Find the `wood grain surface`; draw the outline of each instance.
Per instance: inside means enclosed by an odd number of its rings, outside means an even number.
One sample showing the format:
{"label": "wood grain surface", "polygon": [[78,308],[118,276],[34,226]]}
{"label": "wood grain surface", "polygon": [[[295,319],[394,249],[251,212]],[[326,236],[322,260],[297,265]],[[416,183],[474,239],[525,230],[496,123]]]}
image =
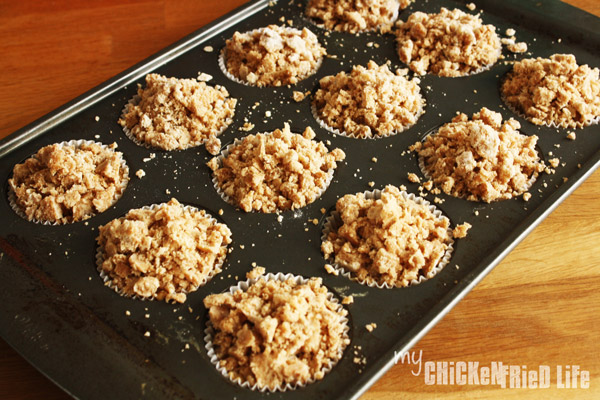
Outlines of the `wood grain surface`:
{"label": "wood grain surface", "polygon": [[[600,171],[597,171],[561,205],[437,325],[412,350],[422,355],[422,361],[470,361],[485,366],[495,362],[525,366],[530,370],[546,364],[552,368],[553,381],[549,389],[503,389],[497,386],[425,385],[423,370],[419,376],[413,376],[414,365],[397,364],[366,393],[362,399],[433,398],[443,399],[474,398],[525,398],[600,399],[600,212]],[[15,1],[1,0],[0,8],[0,137],[4,137],[200,27],[242,4],[244,0],[192,0],[178,1],[140,0],[59,0],[48,2],[28,0]],[[65,393],[32,367],[4,342],[0,339],[0,399],[69,399]],[[557,387],[555,367],[577,365],[590,373],[590,389],[561,389]],[[568,0],[574,5],[600,16],[600,0]]]}

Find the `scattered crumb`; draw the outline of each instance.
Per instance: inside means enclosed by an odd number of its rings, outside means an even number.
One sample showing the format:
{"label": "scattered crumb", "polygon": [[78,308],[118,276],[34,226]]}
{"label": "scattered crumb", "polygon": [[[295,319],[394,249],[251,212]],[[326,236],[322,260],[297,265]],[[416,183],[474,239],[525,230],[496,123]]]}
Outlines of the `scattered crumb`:
{"label": "scattered crumb", "polygon": [[327,264],[324,265],[324,267],[327,273],[337,276],[339,275],[339,271],[332,266],[332,265],[327,263]]}
{"label": "scattered crumb", "polygon": [[375,186],[375,182],[374,181],[370,181],[369,183],[368,181],[368,186],[372,188]]}
{"label": "scattered crumb", "polygon": [[408,173],[407,177],[410,182],[415,183],[420,183],[420,178],[414,173]]}
{"label": "scattered crumb", "polygon": [[212,156],[219,154],[221,147],[221,142],[219,138],[215,136],[211,136],[206,140],[205,144],[205,148],[209,154],[214,155]]}
{"label": "scattered crumb", "polygon": [[352,295],[351,295],[343,298],[341,303],[344,305],[354,304],[354,299]]}
{"label": "scattered crumb", "polygon": [[214,51],[214,48],[211,46],[205,46],[204,49],[205,52],[209,53]]}
{"label": "scattered crumb", "polygon": [[474,11],[476,9],[476,5],[473,3],[469,3],[465,6],[471,11]]}
{"label": "scattered crumb", "polygon": [[374,156],[371,160],[372,162],[377,163],[378,161],[379,160],[375,157]]}
{"label": "scattered crumb", "polygon": [[144,334],[145,337],[150,337],[151,335],[150,331],[146,331]]}
{"label": "scattered crumb", "polygon": [[523,53],[527,52],[528,48],[527,44],[524,42],[519,42],[512,44],[508,44],[507,47],[508,50],[514,53]]}
{"label": "scattered crumb", "polygon": [[97,123],[100,119],[100,117],[99,116],[95,116],[95,118],[94,118]]}
{"label": "scattered crumb", "polygon": [[197,78],[198,82],[199,81],[207,82],[213,79],[213,76],[203,72],[199,72]]}
{"label": "scattered crumb", "polygon": [[454,228],[452,232],[454,238],[458,238],[458,239],[466,237],[467,235],[468,230],[472,227],[472,225],[466,222],[464,224],[458,225]]}
{"label": "scattered crumb", "polygon": [[265,274],[266,270],[264,267],[256,266],[251,271],[246,274],[246,278],[249,279],[256,279]]}
{"label": "scattered crumb", "polygon": [[531,193],[527,192],[523,193],[523,197],[522,195],[524,201],[528,202],[531,198],[532,197]]}
{"label": "scattered crumb", "polygon": [[505,32],[506,36],[507,36],[511,37],[516,35],[516,33],[515,29],[511,28],[507,28]]}
{"label": "scattered crumb", "polygon": [[365,327],[367,331],[371,332],[375,329],[377,328],[377,324],[375,323],[369,323],[371,324],[367,324]]}
{"label": "scattered crumb", "polygon": [[554,168],[558,167],[560,163],[560,160],[557,158],[553,158],[548,160],[548,163]]}
{"label": "scattered crumb", "polygon": [[245,122],[242,127],[238,128],[241,130],[246,132],[251,130],[254,129],[255,125],[254,124],[249,122]]}
{"label": "scattered crumb", "polygon": [[575,140],[576,138],[576,133],[573,131],[569,133],[567,133],[569,134],[565,137],[570,140]]}
{"label": "scattered crumb", "polygon": [[139,179],[142,179],[146,174],[144,170],[142,169],[138,169],[135,174]]}

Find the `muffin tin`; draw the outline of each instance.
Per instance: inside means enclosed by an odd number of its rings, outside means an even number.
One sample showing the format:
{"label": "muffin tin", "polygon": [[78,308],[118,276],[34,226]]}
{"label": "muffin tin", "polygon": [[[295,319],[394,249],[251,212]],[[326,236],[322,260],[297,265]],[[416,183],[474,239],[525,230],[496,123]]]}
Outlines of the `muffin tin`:
{"label": "muffin tin", "polygon": [[[300,0],[273,2],[258,0],[246,5],[121,74],[0,142],[1,177],[0,198],[0,288],[4,294],[0,315],[0,334],[36,367],[75,397],[90,399],[145,397],[150,398],[286,398],[357,398],[393,364],[394,353],[409,349],[502,259],[526,235],[600,165],[600,125],[578,129],[575,142],[565,139],[569,130],[535,126],[514,115],[500,100],[498,89],[501,78],[510,68],[510,60],[562,53],[575,53],[578,63],[600,67],[600,19],[557,1],[475,1],[485,23],[493,23],[501,34],[508,28],[516,28],[518,40],[529,44],[529,54],[514,55],[504,51],[506,58],[483,73],[463,78],[422,77],[421,86],[427,101],[426,111],[415,125],[400,134],[375,140],[361,140],[332,134],[318,125],[311,114],[310,97],[299,103],[292,101],[293,90],[314,92],[321,78],[372,60],[401,68],[393,35],[327,33],[301,15],[306,3]],[[406,149],[428,132],[451,119],[457,111],[472,114],[484,106],[502,113],[504,118],[515,117],[522,123],[522,133],[539,135],[539,147],[545,159],[557,157],[562,161],[555,174],[542,174],[532,186],[529,203],[519,198],[485,205],[438,194],[443,203],[435,205],[456,225],[467,221],[473,225],[466,239],[457,240],[450,264],[432,278],[416,286],[382,290],[326,273],[319,243],[323,224],[339,196],[363,191],[383,188],[387,184],[406,185],[408,193],[418,193],[418,184],[408,183],[407,174],[412,172],[422,177],[416,156]],[[336,171],[331,185],[318,200],[303,209],[275,214],[245,213],[223,201],[213,187],[210,170],[205,164],[211,157],[203,147],[171,152],[143,148],[126,137],[117,121],[124,105],[136,94],[136,85],[150,72],[182,78],[196,77],[199,71],[214,76],[210,83],[223,85],[238,102],[233,124],[220,136],[224,146],[249,133],[269,132],[289,121],[292,131],[299,132],[311,125],[318,139],[345,150],[347,157]],[[340,361],[324,379],[300,389],[271,395],[243,388],[226,380],[212,365],[203,340],[208,316],[201,300],[208,294],[221,292],[243,280],[254,263],[266,267],[268,272],[322,277],[325,285],[340,297],[354,294],[355,302],[348,306],[351,342]],[[98,227],[134,208],[167,201],[172,197],[191,206],[203,208],[231,227],[233,242],[221,273],[189,296],[184,305],[140,301],[120,296],[102,284],[94,263]],[[84,222],[60,226],[46,226],[23,220],[9,207],[7,182],[14,166],[45,145],[75,139],[93,140],[108,144],[116,141],[130,168],[131,180],[121,199],[108,210]],[[271,23],[280,24],[281,17],[316,33],[329,54],[316,74],[289,88],[252,88],[229,80],[218,67],[218,53],[235,31],[248,31]],[[466,10],[466,2],[438,0],[414,3],[398,16],[403,20],[411,11],[437,12],[441,6]],[[246,119],[256,125],[250,132],[240,130]],[[134,173],[141,168],[147,175],[139,180]],[[372,322],[378,327],[371,333],[364,326]],[[355,363],[356,355],[365,362]]]}

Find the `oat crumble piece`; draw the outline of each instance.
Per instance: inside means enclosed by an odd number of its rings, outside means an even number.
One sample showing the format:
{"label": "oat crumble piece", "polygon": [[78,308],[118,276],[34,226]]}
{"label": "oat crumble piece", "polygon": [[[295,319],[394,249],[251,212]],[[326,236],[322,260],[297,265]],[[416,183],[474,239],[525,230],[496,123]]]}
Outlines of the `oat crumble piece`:
{"label": "oat crumble piece", "polygon": [[531,198],[532,197],[531,193],[527,192],[525,192],[522,197],[524,201],[528,202]]}
{"label": "oat crumble piece", "polygon": [[388,32],[391,28],[398,13],[399,9],[403,9],[409,6],[415,0],[310,0],[305,11],[306,16],[313,19],[319,25],[323,25],[327,30],[342,31],[352,33],[373,30],[379,30],[383,33]]}
{"label": "oat crumble piece", "polygon": [[265,275],[266,269],[263,267],[258,266],[254,266],[254,267],[251,271],[246,274],[246,278],[249,279],[257,279],[262,276]]}
{"label": "oat crumble piece", "polygon": [[473,226],[469,223],[465,222],[464,224],[458,225],[453,229],[452,234],[453,232],[453,237],[458,239],[467,237],[468,230]]}
{"label": "oat crumble piece", "polygon": [[103,258],[101,269],[108,277],[110,283],[124,295],[183,303],[186,299],[186,294],[193,291],[208,278],[220,271],[215,265],[222,263],[227,253],[227,245],[231,243],[231,233],[227,226],[207,217],[205,212],[185,209],[175,198],[152,209],[131,209],[124,217],[113,220],[99,228],[99,235],[96,240],[101,249]]}
{"label": "oat crumble piece", "polygon": [[320,45],[315,34],[305,28],[301,30],[274,25],[270,25],[255,31],[243,33],[235,32],[232,38],[226,41],[225,56],[225,64],[228,72],[239,79],[257,87],[271,86],[282,86],[295,84],[313,74],[326,53],[325,48]]}
{"label": "oat crumble piece", "polygon": [[211,136],[205,143],[205,147],[209,154],[214,155],[212,156],[219,154],[221,147],[221,142],[219,138],[215,136]]}
{"label": "oat crumble piece", "polygon": [[497,60],[501,53],[501,44],[494,25],[484,25],[480,18],[466,13],[458,9],[450,10],[442,7],[440,13],[434,14],[428,14],[418,11],[409,16],[406,22],[398,21],[397,26],[398,53],[401,60],[409,66],[411,70],[421,75],[430,73],[446,77],[453,77],[469,75],[494,64]]}
{"label": "oat crumble piece", "polygon": [[149,145],[166,150],[186,149],[201,144],[212,136],[216,136],[231,123],[237,100],[229,97],[229,93],[224,87],[218,86],[212,87],[203,82],[193,79],[185,79],[169,78],[156,74],[147,74],[146,79],[146,87],[138,89],[139,102],[135,103],[128,103],[122,116],[118,122],[138,140]]}
{"label": "oat crumble piece", "polygon": [[298,91],[293,91],[293,100],[296,102],[301,102],[306,96],[306,94],[302,92]]}
{"label": "oat crumble piece", "polygon": [[339,359],[343,350],[349,343],[343,319],[347,314],[346,310],[328,299],[328,293],[320,278],[312,278],[306,283],[297,284],[294,279],[280,280],[262,278],[251,284],[247,290],[208,295],[203,301],[215,331],[212,342],[220,366],[226,370],[232,380],[240,380],[259,387],[273,389],[290,384],[306,384],[313,380],[322,379],[328,366]]}
{"label": "oat crumble piece", "polygon": [[506,48],[510,51],[514,53],[523,53],[527,52],[528,48],[527,44],[524,42],[514,42],[516,43],[508,44]]}
{"label": "oat crumble piece", "polygon": [[363,193],[344,196],[337,201],[336,208],[341,220],[341,226],[331,231],[321,245],[321,249],[326,259],[331,260],[354,275],[360,282],[386,284],[393,286],[408,286],[412,280],[417,280],[419,276],[432,277],[434,269],[442,258],[452,240],[448,218],[437,218],[427,206],[418,203],[403,196],[397,187],[388,186],[382,191],[380,199],[367,199]]}
{"label": "oat crumble piece", "polygon": [[377,328],[377,324],[375,323],[371,323],[366,325],[365,326],[366,330],[370,332],[374,332],[372,331]]}
{"label": "oat crumble piece", "polygon": [[138,179],[142,179],[146,174],[144,170],[142,169],[138,169],[135,174]]}
{"label": "oat crumble piece", "polygon": [[94,143],[84,143],[80,145],[53,144],[43,147],[33,156],[21,163],[14,166],[12,176],[7,182],[15,196],[15,203],[29,220],[62,224],[81,221],[106,210],[117,201],[128,181],[128,170],[123,164],[123,154],[115,151],[116,145],[104,146]]}
{"label": "oat crumble piece", "polygon": [[600,119],[600,88],[599,69],[577,64],[575,56],[571,54],[555,54],[547,58],[525,59],[515,63],[502,84],[501,91],[504,100],[510,107],[523,114],[531,122],[537,125],[548,125],[553,124],[565,128],[579,128]]}
{"label": "oat crumble piece", "polygon": [[343,298],[341,303],[344,305],[354,304],[354,299],[352,295],[351,295]]}
{"label": "oat crumble piece", "polygon": [[516,35],[516,33],[515,29],[511,28],[507,28],[505,32],[506,36],[512,37]]}
{"label": "oat crumble piece", "polygon": [[339,275],[339,271],[336,269],[330,264],[325,264],[324,267],[327,273],[337,276]]}
{"label": "oat crumble piece", "polygon": [[253,129],[254,129],[255,125],[251,123],[247,122],[245,122],[241,128],[240,126],[240,130],[248,132],[249,131]]}
{"label": "oat crumble piece", "polygon": [[212,169],[221,191],[245,212],[258,211],[268,213],[303,207],[317,199],[324,188],[337,163],[345,158],[344,152],[340,149],[329,151],[323,143],[313,140],[316,133],[308,126],[302,135],[292,133],[287,122],[282,130],[278,129],[269,134],[261,133],[247,136],[237,145],[230,148],[229,155],[219,164],[218,158],[213,158],[207,165]]}
{"label": "oat crumble piece", "polygon": [[406,78],[406,70],[398,70],[394,73],[390,71],[387,64],[379,66],[373,61],[369,61],[367,67],[359,66],[354,66],[351,72],[347,73],[343,71],[335,75],[323,77],[320,81],[320,86],[314,96],[314,105],[318,116],[329,126],[356,137],[365,138],[390,135],[403,131],[415,123],[423,111],[424,100],[421,94],[417,79],[410,80]]}
{"label": "oat crumble piece", "polygon": [[444,193],[457,197],[463,197],[469,200],[489,202],[511,198],[519,195],[528,189],[531,180],[544,170],[544,164],[540,159],[535,148],[538,137],[534,135],[528,136],[519,133],[520,123],[513,119],[502,121],[502,115],[484,107],[470,119],[466,114],[459,114],[448,123],[439,128],[437,132],[427,137],[425,141],[415,143],[410,149],[417,152],[430,178]]}
{"label": "oat crumble piece", "polygon": [[407,176],[407,180],[408,178],[409,182],[416,183],[420,183],[420,178],[414,173],[408,173]]}
{"label": "oat crumble piece", "polygon": [[575,132],[571,132],[567,134],[566,138],[570,140],[575,140],[576,138],[576,134]]}

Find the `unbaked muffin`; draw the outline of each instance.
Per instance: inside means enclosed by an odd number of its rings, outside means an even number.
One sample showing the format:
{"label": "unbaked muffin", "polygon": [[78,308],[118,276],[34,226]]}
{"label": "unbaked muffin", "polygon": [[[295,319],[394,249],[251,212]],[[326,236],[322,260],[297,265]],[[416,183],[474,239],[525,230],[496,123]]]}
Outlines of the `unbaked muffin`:
{"label": "unbaked muffin", "polygon": [[398,43],[398,53],[401,61],[407,64],[411,70],[421,75],[432,74],[447,77],[453,77],[464,76],[482,71],[495,63],[501,55],[501,43],[494,26],[489,24],[485,25],[479,17],[468,14],[458,9],[450,10],[442,7],[439,13],[428,14],[423,12],[415,12],[409,16],[406,22],[398,21],[396,35]]}
{"label": "unbaked muffin", "polygon": [[525,59],[514,63],[512,70],[508,73],[501,86],[501,94],[505,103],[515,111],[536,125],[559,126],[565,128],[580,128],[597,122],[600,118],[600,88],[599,69],[577,64],[575,56],[570,54],[555,54],[547,58]]}
{"label": "unbaked muffin", "polygon": [[351,73],[341,72],[333,76],[327,76],[321,79],[319,88],[314,95],[313,104],[313,110],[315,117],[327,127],[337,133],[359,138],[371,138],[387,136],[401,132],[414,124],[423,112],[424,100],[421,94],[418,79],[409,80],[406,76],[406,70],[398,70],[394,73],[390,71],[387,64],[379,66],[371,60],[366,67],[360,66],[353,66]]}
{"label": "unbaked muffin", "polygon": [[12,176],[9,180],[11,194],[14,198],[11,204],[20,215],[31,221],[48,224],[65,224],[84,220],[104,211],[114,204],[121,196],[127,185],[129,179],[127,166],[121,153],[115,151],[116,145],[107,146],[89,141],[71,141],[45,146],[34,155],[21,164],[15,165]]}
{"label": "unbaked muffin", "polygon": [[100,274],[105,280],[106,284],[122,295],[144,299],[155,299],[183,303],[186,299],[186,295],[205,283],[220,270],[227,253],[227,245],[231,243],[231,233],[226,225],[218,222],[203,211],[181,205],[175,198],[168,202],[154,206],[131,210],[123,217],[113,220],[99,228],[97,261]]}
{"label": "unbaked muffin", "polygon": [[482,107],[480,112],[474,114],[470,120],[466,114],[459,114],[424,140],[411,146],[411,150],[416,151],[425,173],[435,185],[448,194],[470,200],[489,202],[511,198],[525,193],[538,175],[546,167],[536,151],[537,135],[529,136],[519,133],[520,123],[512,118],[503,122],[501,114]]}
{"label": "unbaked muffin", "polygon": [[254,389],[271,391],[293,389],[321,379],[341,357],[344,349],[349,343],[346,311],[322,284],[321,278],[306,279],[282,274],[267,274],[242,283],[225,293],[209,295],[203,300],[214,332],[209,333],[207,346],[211,360],[224,375],[240,385]]}
{"label": "unbaked muffin", "polygon": [[268,213],[300,208],[315,201],[328,186],[338,162],[346,158],[344,153],[340,148],[329,151],[323,143],[313,140],[316,133],[308,126],[302,135],[291,132],[287,122],[282,130],[278,129],[271,133],[262,133],[249,135],[230,146],[223,152],[222,156],[211,159],[208,164],[214,175],[213,181],[224,199],[248,212],[253,211]]}
{"label": "unbaked muffin", "polygon": [[209,86],[205,82],[194,79],[185,79],[169,78],[156,74],[148,74],[145,79],[147,85],[143,88],[140,86],[136,97],[126,105],[122,115],[118,122],[132,139],[143,145],[166,150],[181,150],[209,143],[207,148],[216,154],[221,146],[219,142],[215,148],[215,138],[231,124],[237,100],[229,97],[228,91],[222,86]]}
{"label": "unbaked muffin", "polygon": [[326,51],[320,44],[315,34],[306,28],[301,30],[274,25],[269,26],[245,33],[235,32],[232,38],[227,40],[225,48],[220,60],[221,67],[229,77],[240,82],[260,87],[293,85],[315,73],[321,63]]}

